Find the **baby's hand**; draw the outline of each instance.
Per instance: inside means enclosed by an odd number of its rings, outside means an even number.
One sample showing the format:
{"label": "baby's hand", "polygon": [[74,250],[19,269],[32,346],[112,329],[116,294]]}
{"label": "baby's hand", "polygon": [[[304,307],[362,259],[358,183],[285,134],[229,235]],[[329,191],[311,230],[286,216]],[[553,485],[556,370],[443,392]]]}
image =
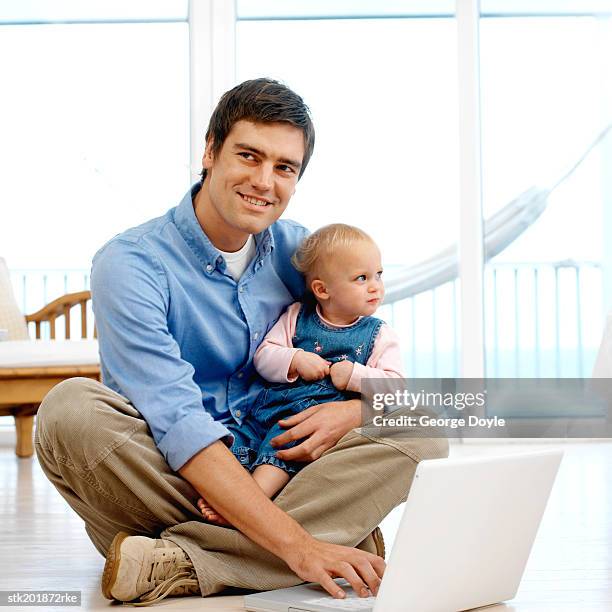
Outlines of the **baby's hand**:
{"label": "baby's hand", "polygon": [[295,353],[290,365],[289,372],[290,377],[297,375],[306,381],[310,381],[321,380],[330,373],[330,362],[313,353],[300,350]]}
{"label": "baby's hand", "polygon": [[341,391],[345,391],[353,371],[353,363],[347,360],[343,360],[333,364],[330,369],[330,374],[332,382],[337,389]]}

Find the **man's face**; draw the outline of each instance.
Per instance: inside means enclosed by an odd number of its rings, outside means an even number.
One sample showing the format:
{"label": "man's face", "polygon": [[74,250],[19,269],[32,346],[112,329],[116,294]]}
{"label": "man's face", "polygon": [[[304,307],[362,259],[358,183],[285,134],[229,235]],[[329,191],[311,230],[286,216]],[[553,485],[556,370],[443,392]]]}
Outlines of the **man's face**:
{"label": "man's face", "polygon": [[249,234],[257,234],[275,222],[285,210],[295,189],[305,150],[302,130],[286,123],[258,123],[242,120],[234,125],[217,154],[213,158],[211,142],[207,143],[203,164],[207,174],[201,193],[203,200],[204,214],[198,217],[208,236],[216,247],[225,251],[236,251],[243,245]]}

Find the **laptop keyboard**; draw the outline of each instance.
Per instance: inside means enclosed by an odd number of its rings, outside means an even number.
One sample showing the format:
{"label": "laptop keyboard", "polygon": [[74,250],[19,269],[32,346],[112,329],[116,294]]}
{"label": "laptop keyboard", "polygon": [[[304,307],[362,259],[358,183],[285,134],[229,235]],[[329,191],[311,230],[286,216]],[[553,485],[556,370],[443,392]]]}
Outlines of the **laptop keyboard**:
{"label": "laptop keyboard", "polygon": [[346,598],[342,599],[334,599],[329,597],[325,597],[313,599],[301,600],[303,604],[315,605],[327,607],[336,610],[372,610],[374,607],[376,599],[374,596],[363,598],[358,597],[354,592],[348,592]]}

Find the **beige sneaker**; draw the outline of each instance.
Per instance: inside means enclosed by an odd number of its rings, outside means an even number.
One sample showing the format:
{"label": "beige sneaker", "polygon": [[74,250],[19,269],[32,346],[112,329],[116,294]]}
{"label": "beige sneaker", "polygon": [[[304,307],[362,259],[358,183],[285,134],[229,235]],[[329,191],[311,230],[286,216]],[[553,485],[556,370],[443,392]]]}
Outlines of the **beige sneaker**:
{"label": "beige sneaker", "polygon": [[[120,532],[114,538],[109,549],[103,573],[101,586],[103,595],[108,599],[130,602],[137,606],[149,605],[170,595],[200,595],[199,585],[193,565],[185,553],[179,546],[168,540],[147,538],[142,536],[130,536],[126,533]],[[138,602],[131,602],[138,598]]]}

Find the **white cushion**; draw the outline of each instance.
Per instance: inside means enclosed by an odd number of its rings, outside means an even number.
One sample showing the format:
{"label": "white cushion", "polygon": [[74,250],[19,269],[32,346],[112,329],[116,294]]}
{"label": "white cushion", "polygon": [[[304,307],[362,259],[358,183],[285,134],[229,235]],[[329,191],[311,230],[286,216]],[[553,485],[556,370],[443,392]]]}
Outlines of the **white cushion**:
{"label": "white cushion", "polygon": [[26,341],[12,341],[0,342],[0,368],[49,367],[99,365],[98,340],[28,340]]}
{"label": "white cushion", "polygon": [[28,331],[24,316],[19,309],[13,291],[7,266],[4,259],[0,257],[0,329],[8,329],[8,340],[25,340],[29,338]]}

